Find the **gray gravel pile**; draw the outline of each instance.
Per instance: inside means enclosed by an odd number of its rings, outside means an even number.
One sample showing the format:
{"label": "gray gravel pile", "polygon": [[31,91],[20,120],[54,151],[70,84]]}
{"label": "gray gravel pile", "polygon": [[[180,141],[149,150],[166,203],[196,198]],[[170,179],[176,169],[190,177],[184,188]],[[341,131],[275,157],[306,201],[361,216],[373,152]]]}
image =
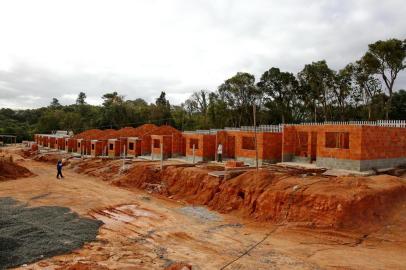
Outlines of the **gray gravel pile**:
{"label": "gray gravel pile", "polygon": [[98,229],[102,225],[101,221],[80,217],[77,213],[71,212],[69,208],[53,206],[33,207],[28,206],[8,197],[0,197],[0,269],[19,266],[23,264],[34,262],[41,259],[70,252],[75,249],[82,247],[85,242],[94,241],[98,233]]}

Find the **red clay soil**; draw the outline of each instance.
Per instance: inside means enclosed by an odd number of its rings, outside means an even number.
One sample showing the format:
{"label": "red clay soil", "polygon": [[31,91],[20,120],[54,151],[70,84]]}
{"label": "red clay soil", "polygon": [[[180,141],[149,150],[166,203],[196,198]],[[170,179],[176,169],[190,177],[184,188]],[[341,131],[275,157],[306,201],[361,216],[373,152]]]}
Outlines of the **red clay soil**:
{"label": "red clay soil", "polygon": [[162,125],[155,129],[151,130],[149,130],[151,131],[145,134],[147,135],[171,135],[175,133],[180,133],[180,131],[173,127],[168,125]]}
{"label": "red clay soil", "polygon": [[119,130],[109,129],[104,130],[94,129],[88,130],[78,134],[73,137],[76,139],[84,139],[88,140],[95,139],[103,140],[124,137],[141,137],[145,135],[170,135],[174,133],[178,133],[181,132],[171,126],[165,125],[159,127],[153,124],[145,124],[135,128],[131,127],[125,127]]}
{"label": "red clay soil", "polygon": [[65,153],[63,154],[59,153],[55,152],[57,153],[51,153],[37,154],[32,157],[34,160],[39,161],[51,163],[56,164],[60,160],[62,160],[63,164],[66,165],[70,162],[68,160],[72,158],[73,157],[69,154]]}
{"label": "red clay soil", "polygon": [[115,161],[100,159],[92,159],[86,161],[78,160],[74,160],[70,161],[71,167],[74,167],[74,172],[86,174],[92,176],[99,177],[106,181],[110,180],[114,177],[117,176],[122,165],[122,160],[113,160]]}
{"label": "red clay soil", "polygon": [[103,130],[97,129],[89,129],[91,130],[87,130],[74,136],[73,138],[78,139],[87,139],[85,140],[97,139],[101,136],[103,136],[104,132]]}
{"label": "red clay soil", "polygon": [[7,158],[0,158],[0,181],[14,179],[23,178],[33,176],[33,173],[26,168],[15,163],[11,161]]}
{"label": "red clay soil", "polygon": [[[178,200],[184,200],[190,203],[205,205],[214,210],[224,213],[234,212],[242,216],[252,218],[259,221],[270,221],[275,223],[286,222],[297,222],[303,225],[318,227],[349,228],[370,227],[374,224],[380,224],[389,216],[398,203],[405,201],[406,185],[402,179],[392,176],[384,175],[368,177],[343,177],[331,178],[316,176],[301,177],[272,172],[268,170],[250,171],[229,180],[222,180],[208,175],[208,170],[191,167],[167,167],[161,172],[154,166],[136,164],[127,174],[113,181],[114,185],[151,190]],[[160,188],[151,189],[152,185]]]}
{"label": "red clay soil", "polygon": [[165,270],[192,270],[192,266],[189,264],[180,262],[176,262],[165,268]]}
{"label": "red clay soil", "polygon": [[109,268],[100,265],[95,263],[86,263],[78,262],[72,265],[64,266],[63,266],[56,269],[57,270],[108,270]]}
{"label": "red clay soil", "polygon": [[117,130],[111,129],[107,129],[102,131],[104,132],[98,137],[96,139],[102,140],[118,138],[119,137],[118,132]]}
{"label": "red clay soil", "polygon": [[145,134],[150,133],[159,128],[157,126],[153,124],[145,124],[135,128],[131,127],[126,127],[119,130],[118,130],[116,135],[119,137],[140,137],[144,135]]}

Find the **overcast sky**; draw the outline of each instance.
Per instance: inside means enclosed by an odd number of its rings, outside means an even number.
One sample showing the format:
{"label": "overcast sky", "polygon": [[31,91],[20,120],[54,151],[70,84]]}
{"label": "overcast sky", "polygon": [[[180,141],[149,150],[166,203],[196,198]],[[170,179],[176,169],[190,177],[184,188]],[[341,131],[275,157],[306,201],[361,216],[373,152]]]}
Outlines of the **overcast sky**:
{"label": "overcast sky", "polygon": [[[23,108],[33,108],[48,105],[53,96],[58,98],[62,104],[70,104],[74,102],[79,92],[84,91],[88,96],[88,103],[100,105],[102,94],[116,90],[128,99],[142,98],[152,103],[162,90],[166,92],[172,104],[179,104],[194,91],[202,89],[214,90],[226,79],[240,71],[253,73],[258,78],[266,70],[273,66],[295,73],[302,69],[305,64],[325,59],[331,68],[338,69],[362,56],[369,43],[390,38],[406,39],[406,5],[404,0],[327,0],[323,1],[305,0],[151,0],[82,1],[2,0],[0,6],[0,107]],[[394,88],[406,88],[406,77],[403,71]]]}

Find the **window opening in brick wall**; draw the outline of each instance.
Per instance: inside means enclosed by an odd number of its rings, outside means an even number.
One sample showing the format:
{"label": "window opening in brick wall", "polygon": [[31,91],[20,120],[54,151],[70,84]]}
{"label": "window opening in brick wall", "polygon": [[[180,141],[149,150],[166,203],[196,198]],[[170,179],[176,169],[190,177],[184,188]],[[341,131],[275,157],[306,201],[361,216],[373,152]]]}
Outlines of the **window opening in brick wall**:
{"label": "window opening in brick wall", "polygon": [[96,149],[95,148],[95,145],[93,143],[92,145],[92,150]]}
{"label": "window opening in brick wall", "polygon": [[135,143],[131,142],[129,144],[129,150],[134,150],[134,144]]}
{"label": "window opening in brick wall", "polygon": [[189,148],[192,149],[193,149],[193,145],[195,145],[195,149],[199,149],[199,139],[195,139],[191,138],[189,144]]}
{"label": "window opening in brick wall", "polygon": [[332,148],[349,149],[349,132],[326,132],[325,135],[325,147],[328,148]]}
{"label": "window opening in brick wall", "polygon": [[253,137],[244,137],[246,136],[242,137],[242,149],[249,150],[255,150],[255,138]]}
{"label": "window opening in brick wall", "polygon": [[113,150],[114,148],[114,147],[113,143],[110,143],[109,146],[109,150]]}
{"label": "window opening in brick wall", "polygon": [[153,142],[153,147],[156,148],[160,148],[160,140],[158,139],[154,139]]}

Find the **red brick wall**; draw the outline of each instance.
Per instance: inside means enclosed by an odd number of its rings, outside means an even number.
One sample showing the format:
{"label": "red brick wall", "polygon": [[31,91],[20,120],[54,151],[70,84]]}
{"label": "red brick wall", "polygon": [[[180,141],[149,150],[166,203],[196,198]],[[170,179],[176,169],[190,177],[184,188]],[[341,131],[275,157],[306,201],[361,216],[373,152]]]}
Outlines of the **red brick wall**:
{"label": "red brick wall", "polygon": [[151,135],[146,135],[142,137],[141,147],[141,151],[142,155],[149,155],[151,152]]}
{"label": "red brick wall", "polygon": [[50,145],[49,146],[50,148],[54,148],[56,143],[56,138],[54,137],[49,137],[49,141]]}
{"label": "red brick wall", "polygon": [[[308,157],[310,157],[312,141],[311,143],[312,133],[317,135],[317,143],[316,156],[321,157],[326,157],[343,159],[360,160],[362,159],[362,147],[363,129],[364,127],[356,125],[305,125],[301,126],[284,126],[283,143],[283,154],[298,154],[300,148],[297,137],[298,132],[307,132],[308,136],[307,150],[306,152]],[[349,149],[335,148],[330,148],[326,147],[326,132],[349,132]]]}
{"label": "red brick wall", "polygon": [[185,152],[187,156],[192,156],[193,154],[193,141],[197,141],[197,145],[195,147],[195,156],[204,158],[209,159],[213,159],[215,158],[216,148],[216,135],[212,134],[196,134],[186,133],[183,135],[185,139]]}
{"label": "red brick wall", "polygon": [[183,137],[182,133],[173,133],[172,136],[172,154],[174,155],[181,156],[185,156],[186,150],[185,142],[185,138]]}
{"label": "red brick wall", "polygon": [[203,151],[203,135],[201,134],[196,134],[186,133],[183,135],[185,138],[185,150],[186,156],[192,156],[193,154],[192,141],[195,140],[196,142],[196,139],[198,143],[199,144],[195,145],[195,156],[202,157],[204,156]]}
{"label": "red brick wall", "polygon": [[[137,139],[128,139],[127,144],[127,153],[130,155],[138,156],[141,155],[141,140]],[[131,150],[130,151],[129,144],[132,143],[133,143],[133,149]]]}
{"label": "red brick wall", "polygon": [[406,157],[406,128],[383,127],[375,126],[362,126],[362,132],[361,159],[364,160],[393,158]]}
{"label": "red brick wall", "polygon": [[258,141],[258,148],[262,148],[263,152],[262,159],[269,160],[275,160],[279,161],[281,160],[282,150],[282,133],[269,132],[266,132],[262,133],[262,138],[263,139]]}
{"label": "red brick wall", "polygon": [[[282,133],[266,132],[257,132],[257,138],[258,158],[262,160],[281,160],[282,138]],[[256,153],[255,148],[251,150],[243,148],[243,137],[251,137],[253,141],[255,136],[254,132],[240,131],[233,131],[232,133],[235,137],[235,155],[238,157],[251,158],[256,159]]]}
{"label": "red brick wall", "polygon": [[218,131],[217,134],[216,151],[215,153],[217,153],[217,145],[221,143],[223,147],[223,157],[228,158],[235,158],[235,143],[236,145],[235,138],[235,132],[239,132],[237,131]]}
{"label": "red brick wall", "polygon": [[58,149],[63,150],[65,149],[65,138],[59,138],[57,139],[58,145]]}
{"label": "red brick wall", "polygon": [[[119,157],[120,155],[120,141],[118,140],[114,141],[108,141],[107,143],[108,155],[112,157]],[[110,147],[110,144],[113,144],[113,148],[111,151]]]}
{"label": "red brick wall", "polygon": [[156,155],[160,155],[161,153],[160,144],[163,143],[163,154],[165,158],[170,157],[171,157],[172,153],[172,135],[151,135],[151,139],[152,141],[157,140],[159,141],[159,143],[156,148],[154,144],[154,146],[152,149],[152,153]]}

